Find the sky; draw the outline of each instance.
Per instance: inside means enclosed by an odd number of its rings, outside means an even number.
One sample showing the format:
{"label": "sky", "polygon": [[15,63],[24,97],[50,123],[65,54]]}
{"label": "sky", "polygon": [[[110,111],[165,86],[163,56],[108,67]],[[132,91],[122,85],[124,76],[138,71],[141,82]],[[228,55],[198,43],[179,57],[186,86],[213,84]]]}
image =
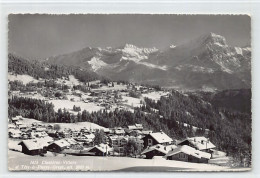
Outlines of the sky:
{"label": "sky", "polygon": [[178,45],[204,34],[211,32],[224,36],[227,42],[231,46],[245,46],[251,43],[251,21],[249,16],[243,15],[156,15],[142,14],[144,15],[116,14],[105,15],[97,14],[65,15],[13,14],[8,16],[9,23],[8,25],[9,31],[8,36],[9,44],[9,52],[14,53],[25,58],[32,59],[44,59],[51,56],[63,54],[79,50],[87,46],[94,47],[120,47],[127,43],[135,45],[139,47],[155,47],[159,49],[167,48],[171,45]]}

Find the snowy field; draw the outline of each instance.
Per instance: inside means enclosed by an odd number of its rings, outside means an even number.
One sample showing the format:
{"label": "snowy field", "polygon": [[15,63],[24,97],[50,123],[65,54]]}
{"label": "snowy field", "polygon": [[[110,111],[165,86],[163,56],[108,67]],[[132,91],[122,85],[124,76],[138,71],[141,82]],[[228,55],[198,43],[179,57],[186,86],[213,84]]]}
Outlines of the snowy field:
{"label": "snowy field", "polygon": [[[151,159],[153,160],[146,159],[142,159],[123,157],[116,157],[80,156],[71,156],[69,155],[65,156],[59,155],[56,157],[50,157],[30,156],[18,152],[10,151],[8,152],[9,158],[9,170],[17,171],[20,170],[29,170],[38,171],[42,170],[49,171],[87,171],[89,170],[94,171],[101,171],[128,170],[133,171],[138,170],[140,171],[149,169],[151,171],[214,171],[229,171],[229,168],[210,164],[190,163],[186,162],[176,161],[161,159]],[[34,165],[30,164],[31,161],[38,161],[38,164]],[[34,166],[34,169],[31,168]],[[24,165],[23,167],[20,165]]]}
{"label": "snowy field", "polygon": [[[61,128],[61,130],[64,130],[66,128],[68,129],[69,128],[73,130],[80,130],[81,128],[92,129],[103,129],[104,127],[98,125],[90,122],[78,122],[76,123],[56,123],[59,124]],[[44,125],[55,124],[57,124],[55,123],[47,123],[33,119],[25,118],[21,119],[23,120],[19,120],[19,122],[25,125],[30,126],[31,126],[32,123],[40,123]]]}
{"label": "snowy field", "polygon": [[168,92],[158,91],[160,92],[151,92],[146,94],[142,94],[142,96],[150,99],[156,101],[160,100],[161,96],[165,96],[170,93]]}
{"label": "snowy field", "polygon": [[122,96],[123,104],[125,104],[131,107],[139,107],[143,105],[139,103],[142,101],[140,100],[142,99],[125,96]]}
{"label": "snowy field", "polygon": [[77,101],[73,102],[69,100],[49,100],[48,102],[52,103],[54,106],[54,110],[57,111],[59,110],[57,109],[65,109],[63,108],[67,109],[70,113],[72,110],[74,105],[81,108],[81,111],[85,110],[89,112],[98,111],[102,109],[106,109],[104,107],[100,106],[98,106],[94,103],[85,103],[81,101]]}
{"label": "snowy field", "polygon": [[83,83],[79,81],[79,80],[74,77],[74,75],[69,75],[69,80],[65,80],[64,78],[62,79],[57,79],[56,82],[60,84],[65,84],[69,86],[76,85],[82,85]]}
{"label": "snowy field", "polygon": [[40,81],[28,75],[13,75],[9,73],[8,74],[8,80],[13,81],[17,80],[20,81],[25,85],[31,82],[36,83],[37,83]]}
{"label": "snowy field", "polygon": [[114,84],[114,87],[103,86],[97,89],[92,89],[93,91],[106,90],[104,91],[109,90],[126,90],[127,88],[127,86],[126,85],[122,85]]}

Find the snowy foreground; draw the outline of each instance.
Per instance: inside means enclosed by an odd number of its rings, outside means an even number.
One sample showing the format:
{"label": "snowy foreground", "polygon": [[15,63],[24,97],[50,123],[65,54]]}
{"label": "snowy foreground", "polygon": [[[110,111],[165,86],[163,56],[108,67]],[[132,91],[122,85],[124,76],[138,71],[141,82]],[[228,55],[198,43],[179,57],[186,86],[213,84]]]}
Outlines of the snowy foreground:
{"label": "snowy foreground", "polygon": [[[154,159],[150,160],[146,159],[142,159],[123,157],[113,157],[81,156],[72,156],[68,155],[66,156],[62,155],[62,154],[50,157],[30,156],[25,154],[13,151],[9,151],[9,170],[14,171],[26,170],[35,171],[232,171],[228,167],[224,167],[208,164],[191,163],[185,162],[168,160],[160,159]],[[51,152],[46,154],[52,154]]]}

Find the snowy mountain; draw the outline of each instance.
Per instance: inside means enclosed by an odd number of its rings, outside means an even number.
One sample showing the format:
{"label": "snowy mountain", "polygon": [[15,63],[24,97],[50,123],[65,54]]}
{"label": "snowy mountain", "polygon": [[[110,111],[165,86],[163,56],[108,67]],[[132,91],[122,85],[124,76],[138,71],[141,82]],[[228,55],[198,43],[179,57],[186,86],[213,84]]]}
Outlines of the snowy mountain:
{"label": "snowy mountain", "polygon": [[221,90],[226,89],[247,88],[251,88],[251,49],[249,46],[245,47],[232,47],[228,45],[224,37],[213,33],[209,33],[193,39],[181,45],[176,46],[172,45],[164,50],[159,50],[155,48],[141,48],[131,44],[127,44],[117,48],[106,47],[108,48],[94,48],[88,47],[72,53],[47,58],[50,63],[60,63],[68,65],[74,65],[90,69],[101,75],[103,75],[115,80],[128,80],[132,82],[137,82],[153,84],[185,90]]}

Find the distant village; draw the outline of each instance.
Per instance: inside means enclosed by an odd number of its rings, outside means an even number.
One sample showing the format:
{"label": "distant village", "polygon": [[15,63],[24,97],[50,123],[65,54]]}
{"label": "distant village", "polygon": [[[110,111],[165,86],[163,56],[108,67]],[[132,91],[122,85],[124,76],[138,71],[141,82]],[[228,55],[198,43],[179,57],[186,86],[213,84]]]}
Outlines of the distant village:
{"label": "distant village", "polygon": [[[204,137],[197,137],[187,138],[183,140],[178,140],[171,138],[162,131],[158,132],[154,132],[151,130],[147,130],[140,124],[130,125],[125,128],[119,127],[102,129],[103,134],[102,137],[103,142],[95,145],[95,134],[101,130],[83,128],[74,130],[67,128],[60,130],[55,129],[56,124],[41,123],[37,122],[26,125],[22,123],[25,118],[17,116],[9,120],[8,129],[10,140],[19,140],[18,145],[22,146],[21,152],[28,155],[37,155],[44,156],[48,152],[55,154],[59,154],[79,156],[125,156],[143,159],[154,159],[159,157],[164,159],[200,163],[208,163],[210,159],[227,156],[224,152],[216,150],[216,146],[208,139]],[[130,142],[135,144],[129,145]]]}

